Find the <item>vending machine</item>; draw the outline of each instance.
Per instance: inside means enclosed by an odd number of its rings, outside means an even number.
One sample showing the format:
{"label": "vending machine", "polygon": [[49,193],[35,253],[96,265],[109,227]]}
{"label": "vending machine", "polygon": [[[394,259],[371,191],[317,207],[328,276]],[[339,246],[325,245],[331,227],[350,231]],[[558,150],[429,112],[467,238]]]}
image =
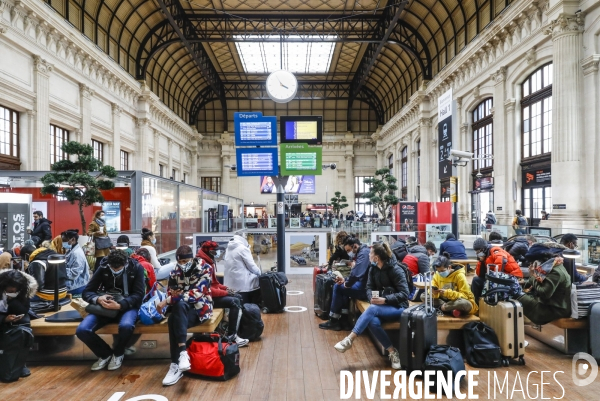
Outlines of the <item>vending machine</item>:
{"label": "vending machine", "polygon": [[12,249],[15,244],[22,245],[29,236],[26,230],[30,226],[31,216],[31,212],[32,194],[0,193],[0,249]]}

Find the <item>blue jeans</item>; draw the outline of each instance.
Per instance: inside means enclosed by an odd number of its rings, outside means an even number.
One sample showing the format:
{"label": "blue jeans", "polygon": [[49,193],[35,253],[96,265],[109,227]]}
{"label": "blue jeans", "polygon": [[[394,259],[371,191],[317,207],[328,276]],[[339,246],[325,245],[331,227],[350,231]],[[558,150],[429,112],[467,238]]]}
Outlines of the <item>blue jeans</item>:
{"label": "blue jeans", "polygon": [[397,307],[389,305],[374,305],[372,303],[358,319],[352,331],[358,335],[362,334],[368,326],[372,333],[385,349],[392,347],[392,342],[385,331],[381,326],[381,321],[392,321],[394,320],[399,321],[404,308]]}
{"label": "blue jeans", "polygon": [[[105,359],[114,354],[116,357],[124,355],[125,349],[133,333],[138,314],[138,309],[132,309],[119,314],[116,318],[111,318],[90,314],[81,322],[76,331],[77,337],[90,348],[90,349],[97,357]],[[118,333],[112,348],[96,334],[96,331],[108,324],[116,322],[119,322]]]}
{"label": "blue jeans", "polygon": [[366,294],[365,285],[359,281],[359,282],[354,283],[352,287],[347,288],[342,284],[334,284],[330,312],[330,316],[337,319],[341,317],[340,312],[341,314],[342,309],[347,309],[351,298],[364,300],[367,299]]}

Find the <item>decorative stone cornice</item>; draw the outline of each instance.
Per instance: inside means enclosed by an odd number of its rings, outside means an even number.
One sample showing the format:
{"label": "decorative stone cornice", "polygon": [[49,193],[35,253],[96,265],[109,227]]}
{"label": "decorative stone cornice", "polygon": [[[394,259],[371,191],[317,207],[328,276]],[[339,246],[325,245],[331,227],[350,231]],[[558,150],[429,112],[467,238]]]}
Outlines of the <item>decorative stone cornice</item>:
{"label": "decorative stone cornice", "polygon": [[137,118],[135,119],[136,125],[136,127],[141,128],[145,127],[143,126],[151,127],[151,124],[150,119],[146,118]]}
{"label": "decorative stone cornice", "polygon": [[552,35],[553,39],[566,34],[578,34],[582,33],[584,29],[585,13],[581,12],[574,14],[565,14],[563,13],[559,14],[558,18],[549,22],[543,29],[544,34],[548,35]]}
{"label": "decorative stone cornice", "polygon": [[354,159],[354,154],[348,154],[344,155],[345,162],[346,161],[352,161],[353,157]]}
{"label": "decorative stone cornice", "polygon": [[79,84],[80,92],[81,96],[86,99],[89,100],[90,100],[93,95],[95,94],[95,91],[85,84],[81,83]]}
{"label": "decorative stone cornice", "polygon": [[600,58],[600,54],[594,54],[586,58],[581,61],[581,65],[583,70],[584,77],[590,74],[598,72],[599,68]]}
{"label": "decorative stone cornice", "polygon": [[505,111],[508,112],[513,112],[515,109],[516,103],[516,99],[512,98],[511,99],[507,99],[504,103]]}
{"label": "decorative stone cornice", "polygon": [[534,45],[530,50],[526,52],[525,58],[528,64],[531,65],[535,63],[537,59],[537,55],[536,50],[537,50],[537,46]]}
{"label": "decorative stone cornice", "polygon": [[480,92],[480,88],[479,86],[475,86],[472,91],[472,96],[473,94],[474,99],[479,99],[481,97]]}
{"label": "decorative stone cornice", "polygon": [[[4,23],[5,22],[0,21],[0,34],[6,34],[8,31],[9,27],[10,26]],[[0,15],[2,14],[2,9],[0,4]],[[4,3],[0,3],[1,4],[3,4]]]}
{"label": "decorative stone cornice", "polygon": [[504,82],[506,80],[507,72],[507,67],[505,66],[501,66],[496,72],[491,75],[491,76],[493,80],[496,84],[500,84]]}
{"label": "decorative stone cornice", "polygon": [[54,66],[46,60],[41,57],[42,56],[37,55],[33,55],[35,72],[36,71],[40,73],[48,74],[53,71]]}

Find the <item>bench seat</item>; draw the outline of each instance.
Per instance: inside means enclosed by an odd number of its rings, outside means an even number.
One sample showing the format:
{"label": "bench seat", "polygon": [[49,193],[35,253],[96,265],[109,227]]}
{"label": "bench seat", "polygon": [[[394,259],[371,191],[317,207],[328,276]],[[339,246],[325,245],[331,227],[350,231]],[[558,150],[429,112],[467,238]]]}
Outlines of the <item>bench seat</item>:
{"label": "bench seat", "polygon": [[588,319],[561,318],[553,321],[550,324],[554,325],[562,329],[588,329]]}
{"label": "bench seat", "polygon": [[[80,322],[49,323],[43,318],[30,321],[34,336],[70,336],[75,335],[76,330]],[[223,309],[214,309],[212,317],[207,321],[201,324],[188,329],[188,333],[197,333],[214,332],[221,321],[223,317]],[[136,325],[134,334],[159,334],[168,333],[167,318],[161,322],[153,325],[144,325],[139,322]],[[105,326],[97,331],[98,334],[118,334],[118,324],[113,323]],[[73,309],[70,305],[62,306],[61,311],[68,311]],[[53,312],[43,313],[46,317],[55,313]]]}

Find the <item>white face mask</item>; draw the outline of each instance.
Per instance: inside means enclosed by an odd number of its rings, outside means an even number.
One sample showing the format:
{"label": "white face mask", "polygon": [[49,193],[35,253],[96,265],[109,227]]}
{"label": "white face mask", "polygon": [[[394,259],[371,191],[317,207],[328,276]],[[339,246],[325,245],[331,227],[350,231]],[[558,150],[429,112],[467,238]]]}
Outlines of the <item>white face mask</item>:
{"label": "white face mask", "polygon": [[185,272],[187,272],[191,267],[193,263],[193,261],[191,260],[184,264],[183,265],[178,263],[177,265]]}
{"label": "white face mask", "polygon": [[20,292],[18,291],[13,293],[5,292],[5,293],[8,298],[16,298],[19,294]]}

